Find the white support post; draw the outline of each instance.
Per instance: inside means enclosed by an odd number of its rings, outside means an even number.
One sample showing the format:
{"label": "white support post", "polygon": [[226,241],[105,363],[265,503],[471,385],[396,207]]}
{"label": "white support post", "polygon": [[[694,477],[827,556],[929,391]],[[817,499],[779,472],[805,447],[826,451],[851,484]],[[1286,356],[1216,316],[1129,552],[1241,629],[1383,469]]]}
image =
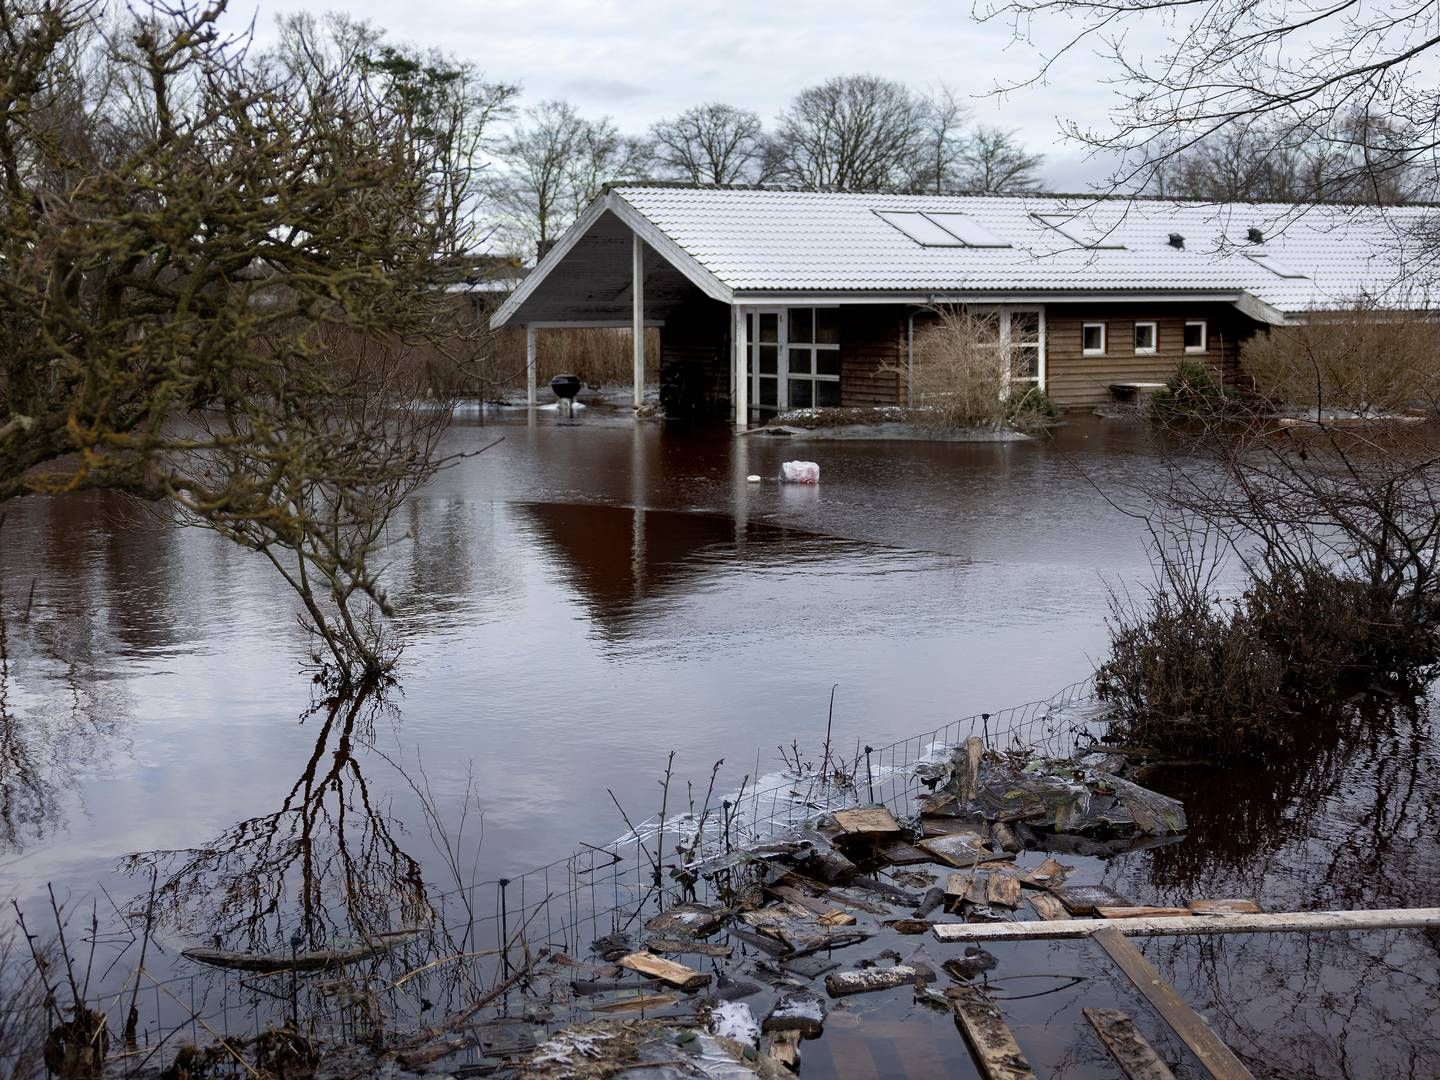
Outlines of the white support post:
{"label": "white support post", "polygon": [[644,242],[637,232],[633,235],[632,256],[632,290],[633,296],[632,329],[633,373],[634,385],[634,404],[637,409],[643,405],[644,395],[645,365],[644,286]]}
{"label": "white support post", "polygon": [[749,401],[748,348],[746,317],[744,309],[736,304],[732,309],[733,319],[732,340],[734,354],[732,360],[734,392],[733,396],[735,425],[738,430],[744,431],[748,425]]}
{"label": "white support post", "polygon": [[527,406],[532,409],[537,406],[537,330],[534,325],[526,324],[526,372]]}

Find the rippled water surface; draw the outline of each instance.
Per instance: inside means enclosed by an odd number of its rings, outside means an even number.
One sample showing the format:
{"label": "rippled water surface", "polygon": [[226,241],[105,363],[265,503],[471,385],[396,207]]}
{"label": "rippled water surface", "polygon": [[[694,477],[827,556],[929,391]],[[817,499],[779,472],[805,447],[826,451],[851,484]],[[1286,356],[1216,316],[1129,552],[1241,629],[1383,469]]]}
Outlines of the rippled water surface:
{"label": "rippled water surface", "polygon": [[[450,449],[477,450],[404,507],[387,577],[407,643],[399,688],[382,707],[351,718],[316,712],[293,600],[263,563],[202,531],[179,529],[132,503],[96,495],[12,502],[0,531],[0,575],[8,660],[0,695],[0,894],[34,906],[49,881],[71,896],[133,895],[147,883],[118,871],[128,854],[199,849],[224,856],[200,868],[188,853],[167,858],[178,905],[203,906],[217,883],[290,882],[303,864],[347,872],[333,839],[346,834],[392,893],[451,874],[421,807],[422,798],[452,818],[469,805],[467,850],[482,878],[511,874],[623,831],[613,797],[633,813],[653,813],[668,752],[677,777],[703,782],[718,757],[739,773],[774,770],[780,744],[819,748],[834,687],[833,742],[848,750],[932,729],[958,717],[1044,696],[1088,674],[1103,650],[1107,588],[1149,581],[1142,528],[1096,494],[1122,491],[1148,467],[1143,434],[1126,425],[1081,420],[1048,441],[991,445],[733,440],[724,429],[642,426],[597,409],[575,426],[479,413],[461,415]],[[1252,894],[1274,908],[1440,903],[1435,752],[1424,717],[1363,741],[1318,736],[1272,770],[1235,775],[1178,770],[1155,781],[1190,804],[1193,832],[1181,843],[1083,868],[1142,902],[1163,903],[1198,894]],[[1164,943],[1147,949],[1246,1054],[1264,1057],[1273,1038],[1275,1075],[1435,1075],[1436,938],[1412,934]],[[806,1062],[814,1075],[931,1075],[930,1068],[969,1068],[947,1017],[879,1014],[849,1037],[841,1020]],[[1013,1003],[1013,1020],[1048,1072],[1110,1076],[1103,1055],[1074,1051],[1078,1006],[1125,997],[1109,979]],[[1095,960],[1075,945],[1037,945],[1005,961],[1013,974],[1095,970]],[[779,462],[799,455],[821,462],[823,483],[812,489],[777,484]],[[905,1046],[917,1023],[934,1030],[934,1047]]]}

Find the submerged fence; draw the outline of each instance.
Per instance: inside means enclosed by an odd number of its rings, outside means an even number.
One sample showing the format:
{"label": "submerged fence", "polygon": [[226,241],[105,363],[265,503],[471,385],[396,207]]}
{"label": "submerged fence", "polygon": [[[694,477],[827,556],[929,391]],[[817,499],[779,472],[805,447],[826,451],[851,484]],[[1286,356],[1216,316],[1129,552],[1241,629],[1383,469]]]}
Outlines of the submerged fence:
{"label": "submerged fence", "polygon": [[[914,815],[916,799],[949,759],[950,751],[974,735],[992,749],[1029,749],[1059,758],[1084,747],[1105,723],[1091,680],[1085,680],[1047,699],[965,718],[882,746],[859,745],[841,761],[832,750],[828,760],[756,781],[748,777],[734,792],[713,792],[707,812],[646,818],[607,846],[582,844],[566,857],[512,877],[484,880],[429,895],[434,917],[423,927],[395,923],[366,933],[389,932],[385,946],[359,962],[349,959],[316,972],[242,972],[212,967],[157,980],[145,973],[127,980],[122,990],[89,1000],[89,1007],[110,1017],[112,1029],[136,1008],[134,1046],[111,1059],[122,1075],[155,1069],[182,1043],[254,1040],[268,1029],[289,1024],[314,1041],[354,1041],[424,1032],[520,973],[541,950],[585,960],[593,943],[610,935],[633,933],[647,918],[681,901],[713,902],[728,886],[745,848],[792,836],[825,811],[866,803],[883,804],[901,819]],[[582,1014],[570,998],[533,987],[497,996],[492,1012],[499,1017],[520,1013],[561,1024]],[[221,1053],[211,1066],[248,1074],[237,1055]],[[376,943],[373,937],[354,943],[362,949]]]}

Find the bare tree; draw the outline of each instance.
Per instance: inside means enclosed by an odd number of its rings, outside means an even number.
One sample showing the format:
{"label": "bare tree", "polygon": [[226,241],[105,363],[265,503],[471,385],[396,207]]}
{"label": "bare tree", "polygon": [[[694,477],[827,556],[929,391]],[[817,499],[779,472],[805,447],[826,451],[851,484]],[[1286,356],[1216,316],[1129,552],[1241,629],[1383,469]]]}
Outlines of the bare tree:
{"label": "bare tree", "polygon": [[649,155],[649,147],[644,141],[622,135],[609,118],[605,117],[597,121],[582,121],[568,173],[572,215],[576,215],[603,190],[605,183],[639,176]]}
{"label": "bare tree", "polygon": [[572,172],[575,157],[584,133],[585,122],[570,103],[552,99],[526,110],[525,121],[502,144],[500,154],[508,166],[508,174],[498,183],[502,198],[513,219],[534,248],[543,249],[564,229],[573,206]]}
{"label": "bare tree", "polygon": [[414,406],[429,393],[409,354],[452,335],[441,270],[463,256],[474,229],[486,126],[514,94],[463,65],[391,49],[359,24],[294,21],[276,55],[255,59],[217,28],[224,4],[120,16],[100,34],[98,8],[81,0],[0,0],[0,403],[0,499],[102,488],[160,501],[189,523],[205,525],[266,555],[296,587],[339,679],[377,679],[392,659],[375,634],[388,605],[373,560],[393,508],[442,464],[436,449],[449,409]]}
{"label": "bare tree", "polygon": [[959,99],[951,87],[942,83],[923,97],[923,126],[921,150],[917,163],[920,168],[911,185],[915,192],[941,193],[962,186],[957,175],[968,143],[964,126],[969,118],[969,110]]}
{"label": "bare tree", "polygon": [[958,188],[974,194],[997,195],[1012,195],[1035,191],[1041,185],[1036,171],[1043,161],[1043,155],[1029,153],[1019,141],[1016,132],[979,124],[965,141],[958,160]]}
{"label": "bare tree", "polygon": [[868,75],[841,76],[802,91],[781,115],[777,139],[783,151],[782,177],[803,186],[844,190],[897,190],[909,187],[915,177],[925,139],[925,104],[902,83]]}
{"label": "bare tree", "polygon": [[763,183],[770,179],[775,162],[760,118],[756,113],[718,102],[694,106],[674,118],[659,121],[650,129],[655,163],[668,175],[697,184]]}
{"label": "bare tree", "polygon": [[[1434,58],[1440,51],[1433,4],[1311,5],[1284,0],[1224,0],[1199,8],[1171,0],[993,0],[980,11],[982,18],[1008,17],[1021,37],[1036,23],[1063,27],[1063,47],[1046,57],[1031,81],[1039,81],[1066,52],[1093,46],[1103,50],[1119,88],[1115,126],[1091,130],[1071,123],[1071,135],[1090,148],[1115,155],[1121,163],[1111,182],[1117,189],[1140,191],[1152,186],[1159,172],[1206,140],[1239,128],[1279,149],[1307,143],[1326,167],[1305,198],[1353,200],[1368,191],[1368,201],[1387,202],[1399,171],[1412,172],[1415,185],[1433,191],[1440,171],[1440,86],[1433,77]],[[1164,26],[1181,16],[1185,27],[1155,51],[1125,47],[1127,32]]]}

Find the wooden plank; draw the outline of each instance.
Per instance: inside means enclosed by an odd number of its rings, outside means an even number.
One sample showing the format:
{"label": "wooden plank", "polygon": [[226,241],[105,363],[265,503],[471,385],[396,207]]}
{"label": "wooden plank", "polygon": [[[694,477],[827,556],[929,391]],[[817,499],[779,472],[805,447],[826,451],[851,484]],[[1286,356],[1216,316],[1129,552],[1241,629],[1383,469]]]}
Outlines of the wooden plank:
{"label": "wooden plank", "polygon": [[987,890],[987,902],[992,905],[997,905],[1012,909],[1019,905],[1021,894],[1021,881],[1015,873],[997,872],[990,875]]}
{"label": "wooden plank", "polygon": [[949,816],[922,816],[920,820],[921,835],[925,838],[930,838],[961,834],[983,837],[986,828],[982,823]]}
{"label": "wooden plank", "polygon": [[1121,1010],[1092,1008],[1084,1008],[1083,1013],[1128,1080],[1174,1080],[1173,1073],[1138,1030],[1129,1016]]}
{"label": "wooden plank", "polygon": [[986,882],[984,876],[971,873],[952,873],[947,877],[945,892],[947,896],[965,900],[973,904],[986,904]]}
{"label": "wooden plank", "polygon": [[1059,862],[1052,857],[1047,857],[1042,863],[1021,875],[1022,884],[1030,888],[1049,889],[1061,885],[1073,867]]}
{"label": "wooden plank", "polygon": [[617,961],[623,967],[660,980],[684,990],[691,990],[710,983],[710,974],[697,971],[679,963],[643,951],[630,954]]}
{"label": "wooden plank", "polygon": [[1068,913],[1060,901],[1048,893],[1032,893],[1028,895],[1029,903],[1042,920],[1068,920]]}
{"label": "wooden plank", "polygon": [[916,967],[908,965],[896,965],[883,968],[879,967],[832,973],[825,977],[826,990],[833,998],[894,988],[903,985],[915,983],[917,979],[930,977]]}
{"label": "wooden plank", "polygon": [[861,808],[835,811],[832,815],[845,835],[893,836],[899,834],[901,830],[899,824],[888,809],[881,807]]}
{"label": "wooden plank", "polygon": [[732,945],[674,939],[650,938],[643,942],[645,948],[651,952],[671,954],[691,954],[717,958],[729,958],[732,954],[733,949]]}
{"label": "wooden plank", "polygon": [[594,1003],[586,1006],[591,1012],[603,1013],[637,1011],[662,1008],[675,1004],[676,998],[669,994],[656,994],[634,996]]}
{"label": "wooden plank", "polygon": [[1144,955],[1113,926],[1093,933],[1092,937],[1116,963],[1199,1060],[1208,1073],[1217,1080],[1253,1080],[1252,1075],[1209,1026],[1160,975]]}
{"label": "wooden plank", "polygon": [[1034,1074],[999,1011],[984,992],[972,986],[955,986],[946,991],[957,1022],[971,1049],[980,1072],[988,1080],[1034,1080]]}
{"label": "wooden plank", "polygon": [[918,842],[917,846],[933,855],[936,860],[950,866],[961,869],[988,862],[1014,861],[1015,855],[1010,853],[993,853],[986,847],[983,838],[972,834],[953,834],[944,836],[924,839]]}
{"label": "wooden plank", "polygon": [[1109,919],[1137,918],[1170,916],[1179,917],[1192,917],[1195,913],[1188,908],[1147,906],[1120,906],[1096,905],[1095,914],[1099,917]]}
{"label": "wooden plank", "polygon": [[1363,931],[1440,928],[1440,908],[1416,908],[1210,916],[1197,915],[1113,920],[1095,919],[1035,921],[983,924],[941,923],[931,930],[939,941],[967,941],[1083,938],[1110,927],[1127,936],[1167,936],[1289,932]]}
{"label": "wooden plank", "polygon": [[878,849],[878,853],[889,865],[902,866],[917,865],[933,862],[933,856],[904,841],[896,839]]}
{"label": "wooden plank", "polygon": [[1104,905],[1118,907],[1134,906],[1128,900],[1107,886],[1098,885],[1055,886],[1050,890],[1066,907],[1073,914],[1092,914],[1097,906]]}
{"label": "wooden plank", "polygon": [[1258,914],[1264,911],[1253,899],[1235,899],[1195,899],[1187,902],[1187,908],[1193,913],[1199,915],[1217,915]]}

